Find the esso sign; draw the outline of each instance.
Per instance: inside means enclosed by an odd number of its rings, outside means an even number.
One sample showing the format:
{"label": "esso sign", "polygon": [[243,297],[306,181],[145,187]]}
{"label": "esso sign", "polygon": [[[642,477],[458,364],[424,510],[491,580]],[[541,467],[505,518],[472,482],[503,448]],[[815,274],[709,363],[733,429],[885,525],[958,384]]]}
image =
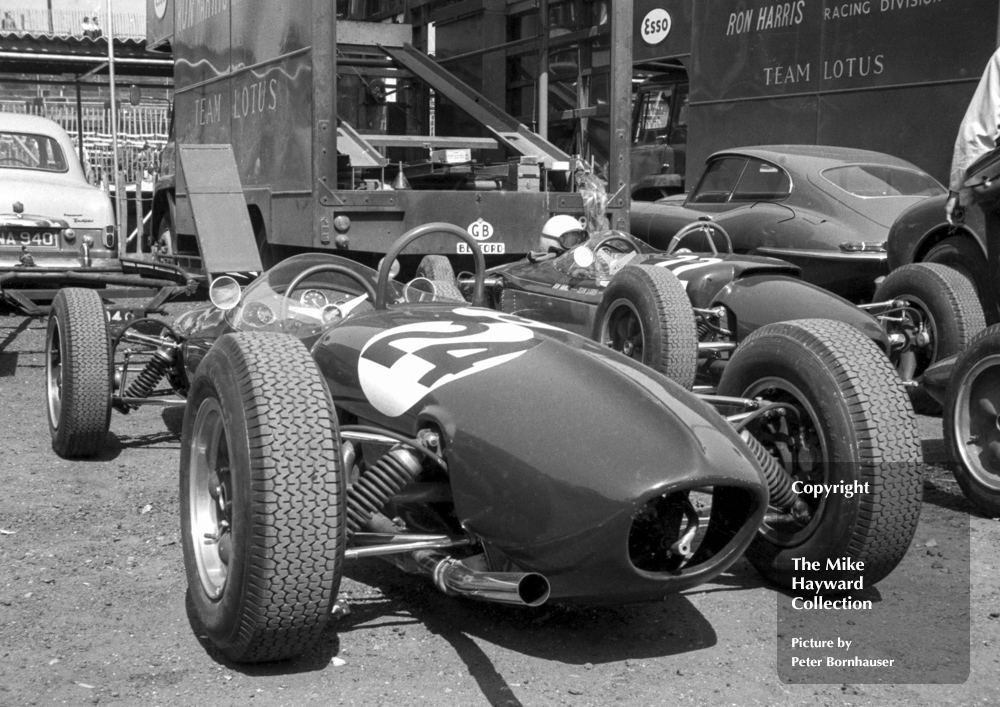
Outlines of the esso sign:
{"label": "esso sign", "polygon": [[471,236],[477,240],[488,240],[494,233],[494,229],[492,225],[481,218],[467,226],[467,231]]}
{"label": "esso sign", "polygon": [[640,30],[641,36],[644,42],[649,45],[657,45],[666,39],[672,27],[672,21],[670,15],[665,9],[660,8],[656,8],[652,10],[643,18]]}

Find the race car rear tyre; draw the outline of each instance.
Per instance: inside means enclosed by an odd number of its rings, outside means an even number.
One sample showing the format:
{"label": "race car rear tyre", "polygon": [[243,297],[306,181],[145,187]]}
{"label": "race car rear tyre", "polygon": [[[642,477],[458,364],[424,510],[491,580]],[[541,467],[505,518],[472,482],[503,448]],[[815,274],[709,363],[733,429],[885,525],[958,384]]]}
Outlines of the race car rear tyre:
{"label": "race car rear tyre", "polygon": [[966,237],[956,236],[945,238],[931,248],[924,257],[923,262],[941,264],[952,268],[964,275],[971,281],[979,296],[980,304],[986,316],[987,323],[996,323],[997,315],[995,308],[990,302],[989,272],[985,255],[971,235]]}
{"label": "race car rear tyre", "polygon": [[448,281],[455,285],[456,277],[453,267],[447,257],[442,255],[426,255],[421,259],[416,272],[417,277],[425,277],[434,281]]}
{"label": "race car rear tyre", "polygon": [[[925,321],[930,340],[927,345],[896,352],[891,356],[893,363],[904,380],[914,379],[935,362],[964,350],[973,336],[985,327],[984,315],[975,288],[970,280],[953,268],[937,263],[917,263],[903,266],[892,271],[876,289],[873,301],[902,300],[918,311]],[[925,414],[940,414],[942,406],[921,388],[911,388],[911,400],[916,411]],[[902,316],[911,323],[890,324],[888,332],[912,330],[916,321],[905,311]]]}
{"label": "race car rear tyre", "polygon": [[954,476],[973,507],[982,514],[992,517],[1000,516],[1000,325],[994,325],[981,332],[958,359],[949,384],[944,406],[943,423],[944,440],[953,465]]}
{"label": "race car rear tyre", "polygon": [[342,575],[345,535],[345,488],[339,464],[336,421],[324,381],[305,346],[289,334],[224,335],[203,359],[191,384],[183,421],[180,473],[180,496],[182,540],[189,595],[196,615],[209,639],[228,659],[237,662],[263,662],[291,658],[316,647],[328,622]]}
{"label": "race car rear tyre", "polygon": [[444,255],[427,255],[422,258],[416,270],[416,277],[424,277],[434,282],[436,290],[434,295],[438,299],[446,299],[461,302],[466,301],[459,288],[457,279],[453,268],[449,260]]}
{"label": "race car rear tyre", "polygon": [[104,446],[110,424],[112,385],[112,364],[108,326],[103,303],[97,291],[78,288],[65,288],[58,291],[51,306],[46,339],[46,393],[49,427],[53,450],[63,458],[84,458],[96,456]]}
{"label": "race car rear tyre", "polygon": [[[737,350],[721,376],[718,394],[762,399],[791,406],[796,412],[754,420],[746,428],[795,480],[810,484],[847,485],[839,491],[817,496],[796,492],[811,510],[808,519],[796,522],[784,517],[764,522],[746,554],[749,560],[765,578],[782,587],[791,588],[793,576],[839,581],[857,579],[857,572],[826,565],[843,558],[864,562],[864,587],[885,578],[905,555],[917,526],[922,494],[922,483],[918,465],[921,455],[916,423],[901,382],[878,347],[856,329],[841,322],[812,319],[766,325],[751,334]],[[821,571],[804,573],[793,565],[794,557],[820,563]],[[848,493],[857,484],[867,484],[867,491]]]}
{"label": "race car rear tyre", "polygon": [[697,335],[692,307],[683,285],[672,272],[664,268],[645,265],[626,265],[610,281],[596,314],[593,338],[602,343],[660,372],[689,390],[694,382],[697,360]]}

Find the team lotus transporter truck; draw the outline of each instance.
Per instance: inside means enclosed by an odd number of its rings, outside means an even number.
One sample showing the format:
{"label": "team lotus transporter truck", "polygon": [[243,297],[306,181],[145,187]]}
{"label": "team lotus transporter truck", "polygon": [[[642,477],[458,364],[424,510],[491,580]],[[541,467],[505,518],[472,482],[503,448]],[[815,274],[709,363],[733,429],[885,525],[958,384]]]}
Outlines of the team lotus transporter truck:
{"label": "team lotus transporter truck", "polygon": [[[165,259],[205,273],[258,270],[301,250],[327,250],[363,261],[375,261],[407,229],[431,221],[446,221],[469,231],[487,255],[515,256],[536,247],[542,225],[554,214],[583,214],[583,205],[574,183],[574,158],[531,131],[442,68],[411,43],[426,43],[426,37],[415,37],[412,25],[349,21],[337,17],[337,3],[319,0],[243,0],[148,0],[148,45],[173,51],[175,84],[173,174],[165,174],[157,191],[151,230],[156,248]],[[422,239],[414,253],[467,253],[468,246],[443,236]],[[623,45],[630,52],[630,23],[622,23]],[[624,82],[621,104],[627,116],[629,86]]]}

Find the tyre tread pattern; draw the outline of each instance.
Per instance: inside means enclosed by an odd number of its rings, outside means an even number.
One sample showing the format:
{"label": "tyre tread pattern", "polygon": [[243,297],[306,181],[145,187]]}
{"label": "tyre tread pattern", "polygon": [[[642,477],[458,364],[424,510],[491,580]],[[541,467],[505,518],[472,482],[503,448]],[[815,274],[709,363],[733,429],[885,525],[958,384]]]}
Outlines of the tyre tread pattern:
{"label": "tyre tread pattern", "polygon": [[62,457],[71,458],[93,457],[103,449],[109,428],[111,411],[110,401],[112,368],[107,320],[103,302],[96,291],[82,288],[62,288],[56,295],[51,308],[50,319],[55,319],[62,330],[61,364],[63,368],[63,385],[61,393],[61,419],[58,428],[51,429],[53,449]]}
{"label": "tyre tread pattern", "polygon": [[[233,363],[246,414],[250,447],[252,498],[250,564],[246,600],[235,645],[226,650],[230,658],[243,662],[274,661],[299,655],[318,641],[329,618],[341,577],[344,540],[341,477],[338,470],[337,430],[325,384],[308,351],[299,340],[285,335],[243,334],[224,337],[217,345]],[[316,414],[325,409],[331,414]]]}
{"label": "tyre tread pattern", "polygon": [[647,354],[651,367],[689,390],[693,387],[697,365],[697,334],[692,306],[684,287],[673,273],[665,268],[648,265],[635,265],[629,264],[615,274],[606,290],[597,314],[595,338],[600,338],[602,321],[608,305],[620,297],[619,291],[632,285],[630,289],[643,288],[651,294],[656,312],[660,343],[659,350],[651,356]]}
{"label": "tyre tread pattern", "polygon": [[[897,375],[886,358],[869,339],[845,323],[816,319],[790,322],[762,327],[747,337],[741,348],[750,346],[763,337],[779,336],[795,340],[821,362],[834,379],[838,391],[848,408],[856,444],[856,459],[837,462],[857,462],[860,468],[858,481],[870,484],[872,494],[860,496],[860,507],[848,544],[850,557],[865,562],[865,582],[874,584],[888,575],[902,559],[910,545],[919,519],[922,495],[922,481],[918,466],[921,455],[916,419]],[[748,551],[748,557],[766,577],[771,564],[760,567],[762,541],[760,535]]]}

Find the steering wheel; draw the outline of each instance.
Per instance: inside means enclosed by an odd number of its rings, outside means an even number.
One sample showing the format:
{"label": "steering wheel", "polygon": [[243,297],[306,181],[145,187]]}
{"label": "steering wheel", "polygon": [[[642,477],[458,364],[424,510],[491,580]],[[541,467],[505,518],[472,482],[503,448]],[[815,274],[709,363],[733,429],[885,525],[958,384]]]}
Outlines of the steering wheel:
{"label": "steering wheel", "polygon": [[285,291],[285,297],[282,301],[281,321],[286,320],[288,303],[294,291],[310,276],[322,272],[332,272],[344,275],[358,283],[373,302],[376,298],[376,291],[372,284],[359,273],[343,265],[327,263],[310,267],[304,270],[292,279]]}
{"label": "steering wheel", "polygon": [[625,236],[620,234],[615,234],[606,237],[597,242],[591,249],[595,253],[612,242],[619,242],[624,243],[627,247],[627,251],[619,251],[622,252],[638,252],[638,246],[631,240]]}
{"label": "steering wheel", "polygon": [[733,248],[731,238],[724,228],[715,222],[699,220],[688,224],[682,228],[673,236],[666,249],[666,254],[673,253],[682,240],[693,233],[701,233],[705,238],[713,256],[719,254],[712,231],[720,233],[725,242],[727,254],[733,254]]}
{"label": "steering wheel", "polygon": [[419,238],[430,233],[443,232],[456,236],[470,247],[474,257],[475,269],[472,305],[480,307],[484,306],[485,259],[478,242],[466,231],[455,225],[441,222],[433,222],[412,228],[401,236],[393,245],[386,254],[379,269],[378,278],[375,290],[375,310],[386,309],[388,302],[388,287],[390,276],[390,268],[405,247]]}

